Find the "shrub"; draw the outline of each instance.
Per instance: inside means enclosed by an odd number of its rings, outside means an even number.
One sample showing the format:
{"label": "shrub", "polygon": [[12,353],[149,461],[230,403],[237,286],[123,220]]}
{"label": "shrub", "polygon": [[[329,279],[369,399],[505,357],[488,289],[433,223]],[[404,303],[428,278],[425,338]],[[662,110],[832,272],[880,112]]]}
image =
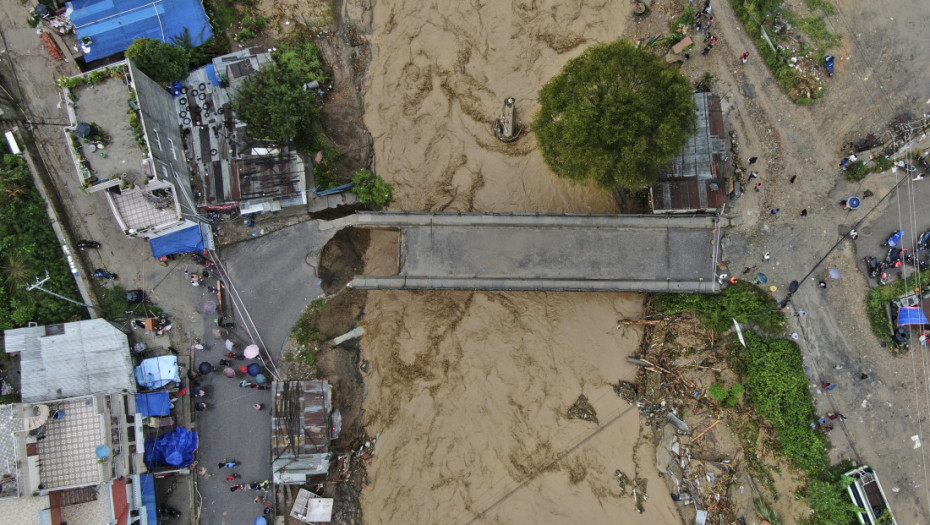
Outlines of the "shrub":
{"label": "shrub", "polygon": [[388,207],[394,201],[393,192],[393,185],[384,181],[380,176],[374,175],[368,168],[357,171],[353,179],[355,186],[354,190],[359,197],[361,203],[374,209],[382,209]]}
{"label": "shrub", "polygon": [[728,286],[720,295],[696,294],[669,294],[659,295],[655,302],[655,307],[658,311],[670,314],[696,311],[705,327],[722,334],[732,328],[732,320],[736,319],[739,323],[754,323],[764,330],[772,333],[784,330],[786,326],[786,320],[774,299],[762,290],[746,282],[741,282]]}
{"label": "shrub", "polygon": [[729,393],[725,387],[721,383],[716,383],[709,388],[708,393],[710,396],[720,403],[723,403],[726,399],[728,397]]}

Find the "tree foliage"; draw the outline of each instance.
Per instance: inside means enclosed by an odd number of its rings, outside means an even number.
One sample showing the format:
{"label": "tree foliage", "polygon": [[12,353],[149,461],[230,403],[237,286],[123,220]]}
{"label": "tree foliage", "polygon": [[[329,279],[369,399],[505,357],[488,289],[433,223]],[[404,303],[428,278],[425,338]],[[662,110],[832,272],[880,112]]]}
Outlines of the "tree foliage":
{"label": "tree foliage", "polygon": [[374,175],[369,169],[362,169],[357,172],[353,178],[355,185],[354,190],[359,197],[361,203],[374,209],[382,209],[388,207],[394,201],[393,192],[393,185],[385,181],[379,176]]}
{"label": "tree foliage", "polygon": [[595,181],[604,189],[619,187],[638,189],[655,181],[660,166],[669,162],[677,155],[697,124],[691,83],[673,66],[626,41],[594,45],[578,57],[569,61],[561,72],[547,83],[540,92],[541,108],[534,122],[534,129],[545,161],[557,175],[576,181]]}
{"label": "tree foliage", "polygon": [[0,288],[0,330],[21,327],[32,321],[42,324],[47,324],[80,319],[83,312],[80,307],[38,291],[26,292],[25,285],[37,277],[43,277],[48,270],[49,280],[42,286],[70,298],[79,299],[75,283],[71,275],[59,243],[51,227],[45,204],[35,187],[26,164],[21,158],[4,153],[0,167],[0,263],[0,278],[3,284]]}
{"label": "tree foliage", "polygon": [[812,525],[846,525],[856,522],[856,514],[862,510],[851,502],[846,488],[854,481],[849,477],[840,474],[839,479],[829,480],[814,479],[803,492],[807,498],[813,513],[806,522]]}
{"label": "tree foliage", "polygon": [[188,52],[183,47],[167,43],[157,39],[147,38],[139,38],[125,51],[125,55],[135,63],[139,69],[153,80],[164,84],[183,79],[187,76],[190,57]]}
{"label": "tree foliage", "polygon": [[669,314],[696,311],[705,326],[719,333],[725,332],[732,328],[732,320],[736,319],[740,323],[757,325],[764,330],[772,333],[784,330],[786,326],[785,318],[774,299],[762,290],[746,282],[740,282],[729,286],[720,295],[700,294],[667,294],[658,296],[655,302],[656,310]]}
{"label": "tree foliage", "polygon": [[305,87],[309,82],[316,81],[323,85],[327,80],[319,50],[313,43],[291,43],[282,45],[272,55],[273,63],[246,78],[236,92],[233,108],[237,117],[247,125],[245,131],[250,138],[285,145],[292,142],[302,149],[309,149],[314,142],[314,135],[321,109],[319,98],[314,90]]}

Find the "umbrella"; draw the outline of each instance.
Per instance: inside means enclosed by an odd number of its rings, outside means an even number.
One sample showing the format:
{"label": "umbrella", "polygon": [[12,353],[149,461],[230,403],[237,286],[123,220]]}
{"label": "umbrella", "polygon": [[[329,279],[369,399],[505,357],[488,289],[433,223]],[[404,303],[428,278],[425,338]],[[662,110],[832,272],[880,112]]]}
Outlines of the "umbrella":
{"label": "umbrella", "polygon": [[834,268],[830,268],[829,270],[829,274],[830,278],[835,279],[839,279],[842,277],[841,273],[838,269]]}
{"label": "umbrella", "polygon": [[857,197],[853,196],[848,198],[847,203],[848,208],[852,209],[854,210],[859,208],[861,204],[861,200]]}
{"label": "umbrella", "polygon": [[236,371],[229,367],[227,367],[223,370],[223,374],[225,377],[232,378],[236,376]]}
{"label": "umbrella", "polygon": [[254,379],[257,384],[264,384],[267,382],[267,378],[262,374],[260,373],[256,375]]}
{"label": "umbrella", "polygon": [[762,284],[768,283],[767,282],[767,276],[763,273],[758,273],[757,278],[758,282]]}
{"label": "umbrella", "polygon": [[258,517],[254,519],[253,525],[267,525],[267,520],[263,517]]}
{"label": "umbrella", "polygon": [[248,373],[248,367],[245,365],[241,365],[243,366],[240,366],[239,370],[244,374]]}
{"label": "umbrella", "polygon": [[212,314],[216,312],[217,308],[217,303],[213,301],[205,301],[202,307],[202,314]]}
{"label": "umbrella", "polygon": [[244,357],[247,359],[255,359],[259,354],[259,347],[254,344],[249,344],[244,350]]}
{"label": "umbrella", "polygon": [[252,364],[248,365],[247,372],[250,376],[254,377],[261,373],[261,367],[259,364],[255,363],[250,363]]}
{"label": "umbrella", "polygon": [[227,339],[225,342],[225,346],[228,352],[229,351],[233,351],[234,345],[234,344],[231,340]]}
{"label": "umbrella", "polygon": [[798,290],[799,284],[799,282],[795,280],[790,283],[789,284],[789,293],[794,293]]}
{"label": "umbrella", "polygon": [[198,411],[204,411],[207,407],[206,403],[202,402],[199,402],[195,404],[195,410]]}
{"label": "umbrella", "polygon": [[207,362],[201,362],[199,366],[198,367],[199,372],[202,374],[208,374],[213,371],[214,368],[213,365]]}

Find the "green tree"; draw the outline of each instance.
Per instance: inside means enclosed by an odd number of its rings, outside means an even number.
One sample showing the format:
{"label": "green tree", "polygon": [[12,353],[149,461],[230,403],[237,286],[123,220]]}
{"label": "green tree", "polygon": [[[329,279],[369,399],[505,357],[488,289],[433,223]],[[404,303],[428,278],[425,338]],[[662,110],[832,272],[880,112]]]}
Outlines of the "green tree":
{"label": "green tree", "polygon": [[576,58],[569,61],[560,73],[549,81],[540,91],[541,108],[534,122],[534,129],[545,161],[558,176],[577,181],[594,181],[603,188],[612,189],[618,186],[629,189],[638,189],[655,181],[660,166],[669,162],[677,155],[697,124],[691,83],[673,66],[626,41],[594,45]]}
{"label": "green tree", "polygon": [[374,175],[369,169],[363,169],[356,172],[353,178],[355,185],[354,190],[359,197],[360,202],[374,209],[382,209],[387,207],[394,201],[393,192],[393,185],[385,181],[379,176]]}
{"label": "green tree", "polygon": [[309,149],[314,142],[314,136],[321,109],[319,98],[314,90],[305,88],[308,83],[316,81],[322,84],[327,81],[318,48],[311,43],[285,44],[272,54],[273,63],[246,78],[236,93],[233,108],[238,118],[246,124],[245,132],[251,139],[269,141],[280,146],[292,142],[302,149]]}
{"label": "green tree", "polygon": [[170,44],[157,39],[145,38],[139,38],[125,51],[125,55],[135,63],[139,69],[154,81],[165,84],[185,78],[188,73],[189,58],[188,53],[185,49],[177,45]]}

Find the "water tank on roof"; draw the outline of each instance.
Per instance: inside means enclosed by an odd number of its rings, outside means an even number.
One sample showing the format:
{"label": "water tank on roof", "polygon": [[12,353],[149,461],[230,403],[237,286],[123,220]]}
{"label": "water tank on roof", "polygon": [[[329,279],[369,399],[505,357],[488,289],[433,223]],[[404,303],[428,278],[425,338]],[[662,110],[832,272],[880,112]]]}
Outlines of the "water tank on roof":
{"label": "water tank on roof", "polygon": [[75,128],[74,133],[80,137],[84,138],[88,138],[97,134],[96,129],[91,125],[84,122],[80,122]]}

